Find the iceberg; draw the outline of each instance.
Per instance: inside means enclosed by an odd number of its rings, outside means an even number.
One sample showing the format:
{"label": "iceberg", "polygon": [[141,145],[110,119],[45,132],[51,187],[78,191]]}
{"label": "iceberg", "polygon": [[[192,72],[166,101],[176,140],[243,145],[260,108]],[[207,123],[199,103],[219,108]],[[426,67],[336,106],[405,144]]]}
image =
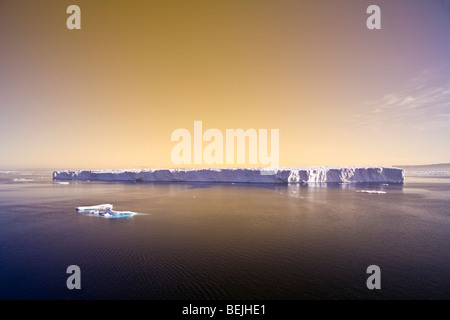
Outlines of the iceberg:
{"label": "iceberg", "polygon": [[113,205],[111,204],[102,204],[98,205],[88,206],[77,207],[75,211],[80,212],[87,214],[85,215],[90,215],[103,217],[108,218],[125,218],[133,216],[137,214],[136,212],[128,211],[117,211],[113,210]]}
{"label": "iceberg", "polygon": [[112,210],[102,211],[96,210],[92,210],[86,213],[89,215],[93,215],[106,218],[127,218],[136,215],[137,213],[129,211],[116,211]]}
{"label": "iceberg", "polygon": [[87,212],[102,211],[106,211],[114,209],[112,204],[99,204],[101,205],[87,206],[78,207],[77,206],[76,211],[81,212]]}
{"label": "iceberg", "polygon": [[31,182],[35,181],[33,179],[17,178],[12,181],[17,182]]}
{"label": "iceberg", "polygon": [[404,183],[404,170],[400,168],[390,167],[287,167],[285,168],[235,168],[187,169],[155,169],[133,170],[121,169],[99,170],[72,170],[56,171],[52,174],[54,180],[112,181],[151,182],[206,182],[229,183],[268,183],[291,184],[330,183]]}
{"label": "iceberg", "polygon": [[386,191],[372,190],[357,190],[356,192],[362,193],[375,194],[386,194]]}

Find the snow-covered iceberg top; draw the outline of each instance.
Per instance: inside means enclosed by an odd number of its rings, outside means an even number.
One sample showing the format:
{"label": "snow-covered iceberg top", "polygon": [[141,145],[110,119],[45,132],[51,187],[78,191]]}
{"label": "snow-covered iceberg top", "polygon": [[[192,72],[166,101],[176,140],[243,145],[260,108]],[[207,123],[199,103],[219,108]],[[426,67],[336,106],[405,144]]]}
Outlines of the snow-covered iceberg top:
{"label": "snow-covered iceberg top", "polygon": [[113,210],[113,205],[111,204],[99,204],[101,205],[85,206],[77,207],[76,210],[78,212],[86,214],[86,215],[102,217],[107,218],[128,218],[133,216],[137,214],[136,212],[128,211],[117,211]]}
{"label": "snow-covered iceberg top", "polygon": [[55,171],[53,174],[53,179],[58,180],[83,180],[106,181],[125,181],[148,182],[214,182],[257,183],[366,183],[404,183],[404,173],[403,169],[391,167],[289,167],[287,168],[235,168],[219,169],[215,168],[207,169],[156,169],[134,170],[119,169],[103,170],[75,170]]}

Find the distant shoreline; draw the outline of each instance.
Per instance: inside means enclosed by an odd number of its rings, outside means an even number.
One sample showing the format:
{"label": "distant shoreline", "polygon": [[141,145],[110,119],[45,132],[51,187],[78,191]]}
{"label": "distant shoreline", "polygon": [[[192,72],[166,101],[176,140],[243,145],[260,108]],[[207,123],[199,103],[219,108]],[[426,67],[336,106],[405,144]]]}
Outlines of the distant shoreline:
{"label": "distant shoreline", "polygon": [[409,172],[431,172],[429,171],[438,172],[450,172],[450,163],[440,163],[438,164],[418,165],[396,165],[393,167],[401,168]]}

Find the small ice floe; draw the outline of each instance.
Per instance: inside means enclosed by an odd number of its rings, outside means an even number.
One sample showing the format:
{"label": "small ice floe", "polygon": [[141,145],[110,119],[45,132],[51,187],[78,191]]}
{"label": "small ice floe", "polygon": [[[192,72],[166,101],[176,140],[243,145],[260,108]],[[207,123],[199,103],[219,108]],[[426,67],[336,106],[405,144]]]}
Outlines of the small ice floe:
{"label": "small ice floe", "polygon": [[129,211],[113,211],[115,210],[101,211],[96,210],[92,213],[90,213],[90,215],[94,215],[106,218],[127,218],[136,215],[137,213]]}
{"label": "small ice floe", "polygon": [[101,205],[88,206],[84,206],[78,207],[77,206],[76,211],[81,212],[101,211],[113,210],[113,205],[111,204],[99,204]]}
{"label": "small ice floe", "polygon": [[63,185],[67,185],[70,183],[68,182],[54,182],[57,184]]}
{"label": "small ice floe", "polygon": [[17,182],[30,182],[34,181],[33,179],[17,178],[12,181]]}
{"label": "small ice floe", "polygon": [[385,191],[373,190],[357,190],[356,192],[364,193],[373,194],[386,194],[386,192]]}
{"label": "small ice floe", "polygon": [[109,204],[103,204],[99,205],[79,207],[76,208],[76,211],[84,213],[87,215],[96,216],[107,218],[127,218],[133,216],[137,214],[136,212],[128,211],[117,211],[113,210],[113,205]]}

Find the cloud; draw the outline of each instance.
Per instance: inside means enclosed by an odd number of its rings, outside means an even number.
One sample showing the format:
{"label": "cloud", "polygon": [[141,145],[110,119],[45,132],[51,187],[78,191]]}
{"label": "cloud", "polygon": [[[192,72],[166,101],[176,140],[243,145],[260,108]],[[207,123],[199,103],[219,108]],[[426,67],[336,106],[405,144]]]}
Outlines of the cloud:
{"label": "cloud", "polygon": [[413,130],[431,130],[437,128],[450,127],[450,72],[440,69],[426,69],[406,83],[402,88],[396,91],[388,93],[376,100],[363,103],[360,109],[365,111],[357,115],[353,118],[355,126],[379,131],[390,127],[401,128],[401,127]]}

